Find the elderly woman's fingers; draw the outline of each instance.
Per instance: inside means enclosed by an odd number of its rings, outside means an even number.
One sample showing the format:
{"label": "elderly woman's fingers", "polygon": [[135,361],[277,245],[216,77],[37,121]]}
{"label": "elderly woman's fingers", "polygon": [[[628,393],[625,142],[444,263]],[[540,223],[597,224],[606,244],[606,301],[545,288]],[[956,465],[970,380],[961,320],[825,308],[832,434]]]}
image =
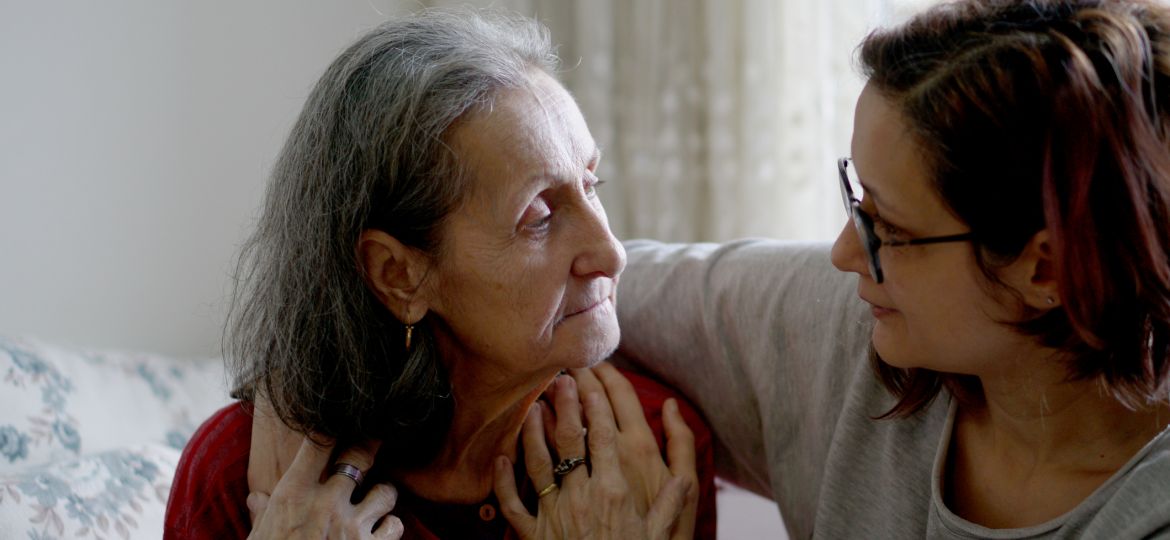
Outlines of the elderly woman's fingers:
{"label": "elderly woman's fingers", "polygon": [[551,407],[544,403],[538,401],[539,409],[546,443],[549,448],[556,448],[556,443],[554,439],[556,429],[556,417]]}
{"label": "elderly woman's fingers", "polygon": [[593,369],[589,368],[583,368],[579,369],[569,369],[571,375],[575,380],[578,390],[578,394],[581,396],[596,392],[605,394],[605,388],[601,381],[595,374]]}
{"label": "elderly woman's fingers", "polygon": [[[511,462],[506,457],[500,456],[496,461],[494,473],[494,489],[500,505],[500,511],[508,522],[519,534],[520,538],[529,538],[534,535],[537,524],[536,518],[529,514],[518,494]],[[531,465],[529,465],[530,476],[532,472]],[[546,471],[551,470],[547,466]]]}
{"label": "elderly woman's fingers", "polygon": [[635,389],[628,379],[609,363],[601,363],[592,370],[604,386],[606,393],[613,408],[619,430],[632,433],[649,434],[651,431],[645,418],[644,411]]}
{"label": "elderly woman's fingers", "polygon": [[621,476],[617,442],[618,431],[609,405],[609,401],[604,394],[594,392],[586,395],[585,402],[586,417],[589,424],[589,431],[588,444],[594,475],[604,478],[617,476]]}
{"label": "elderly woman's fingers", "polygon": [[585,430],[582,421],[581,405],[577,391],[575,380],[571,377],[558,377],[555,384],[557,384],[555,405],[556,409],[556,424],[554,440],[559,461],[558,468],[565,467],[556,473],[568,482],[580,482],[589,476],[583,464],[586,457]]}
{"label": "elderly woman's fingers", "polygon": [[[525,465],[530,479],[536,488],[542,490],[550,485],[554,485],[552,458],[546,445],[543,425],[539,411],[542,405],[538,402],[532,405],[524,422],[521,435],[524,452]],[[514,478],[512,481],[514,490]]]}
{"label": "elderly woman's fingers", "polygon": [[362,484],[365,476],[372,467],[381,442],[376,440],[368,440],[345,449],[340,454],[326,472],[330,476],[324,480],[328,487],[341,493],[351,493]]}
{"label": "elderly woman's fingers", "polygon": [[397,516],[387,516],[373,532],[374,538],[381,540],[399,540],[403,537],[405,529],[402,522]]}
{"label": "elderly woman's fingers", "polygon": [[395,507],[397,500],[397,490],[390,484],[380,483],[372,486],[355,509],[355,517],[360,526],[361,530],[368,531],[373,530],[376,523],[391,512]]}
{"label": "elderly woman's fingers", "polygon": [[663,405],[663,423],[665,428],[668,466],[673,476],[687,481],[688,488],[685,494],[683,513],[684,518],[680,520],[674,529],[671,538],[680,540],[693,538],[699,491],[696,464],[696,454],[693,433],[682,416],[677,401],[671,397]]}
{"label": "elderly woman's fingers", "polygon": [[541,398],[546,401],[551,403],[555,400],[556,386],[556,379],[560,377],[565,375],[565,372],[562,372],[556,376],[544,390],[541,395]]}

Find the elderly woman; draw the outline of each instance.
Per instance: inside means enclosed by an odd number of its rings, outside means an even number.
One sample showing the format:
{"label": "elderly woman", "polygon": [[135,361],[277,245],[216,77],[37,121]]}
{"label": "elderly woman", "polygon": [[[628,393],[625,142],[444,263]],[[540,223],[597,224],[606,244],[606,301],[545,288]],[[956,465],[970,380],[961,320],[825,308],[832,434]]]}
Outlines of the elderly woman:
{"label": "elderly woman", "polygon": [[[491,491],[504,479],[525,475],[511,463],[545,471],[538,486],[524,482],[512,498],[539,512],[523,535],[593,533],[592,513],[605,513],[615,536],[688,536],[698,513],[698,534],[712,535],[714,524],[710,437],[694,412],[670,399],[671,392],[641,376],[627,380],[609,366],[588,371],[619,344],[614,298],[626,253],[609,230],[597,193],[600,154],[573,99],[553,77],[556,62],[546,31],[532,20],[472,11],[429,11],[382,25],[345,50],[329,67],[309,97],[276,165],[257,230],[245,248],[229,338],[229,366],[240,402],[218,412],[202,426],[185,450],[173,486],[165,527],[169,538],[227,538],[248,536],[253,524],[245,506],[249,491],[273,492],[256,526],[256,536],[281,537],[293,531],[327,537],[500,538],[514,536]],[[545,447],[542,426],[554,423],[553,407],[538,400],[552,384],[556,434],[549,433],[556,458]],[[518,448],[522,424],[541,444]],[[379,441],[375,469],[373,445],[330,451],[369,440]],[[669,470],[657,448],[664,439],[672,458]],[[697,442],[701,482],[696,477],[692,433]],[[275,467],[247,470],[250,458]]]}
{"label": "elderly woman", "polygon": [[693,397],[729,451],[726,473],[776,498],[792,538],[1170,538],[1170,6],[1136,0],[967,0],[934,7],[897,28],[875,32],[860,47],[860,62],[869,80],[857,103],[851,157],[839,162],[839,186],[850,218],[830,252],[813,247],[750,241],[720,246],[631,243],[619,314],[623,350]]}

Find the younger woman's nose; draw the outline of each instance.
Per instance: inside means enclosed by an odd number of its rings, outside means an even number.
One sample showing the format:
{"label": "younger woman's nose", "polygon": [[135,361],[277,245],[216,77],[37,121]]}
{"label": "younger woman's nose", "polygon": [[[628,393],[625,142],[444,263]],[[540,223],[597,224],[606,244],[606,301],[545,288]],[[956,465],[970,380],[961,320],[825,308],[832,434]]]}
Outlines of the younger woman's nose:
{"label": "younger woman's nose", "polygon": [[853,223],[846,222],[833,245],[831,251],[831,263],[839,270],[843,272],[852,272],[861,275],[868,275],[868,263],[856,229]]}

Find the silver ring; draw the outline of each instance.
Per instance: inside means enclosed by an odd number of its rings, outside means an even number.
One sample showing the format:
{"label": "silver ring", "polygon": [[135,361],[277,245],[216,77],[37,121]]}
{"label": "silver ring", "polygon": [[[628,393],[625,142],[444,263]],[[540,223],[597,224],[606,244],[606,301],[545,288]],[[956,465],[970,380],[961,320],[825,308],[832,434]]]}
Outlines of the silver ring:
{"label": "silver ring", "polygon": [[357,467],[348,463],[339,462],[334,465],[332,472],[332,475],[339,475],[347,477],[354,481],[356,487],[360,487],[364,480],[364,476],[361,470]]}
{"label": "silver ring", "polygon": [[575,457],[563,459],[554,467],[554,475],[558,478],[568,475],[570,473],[576,468],[586,462],[585,457]]}

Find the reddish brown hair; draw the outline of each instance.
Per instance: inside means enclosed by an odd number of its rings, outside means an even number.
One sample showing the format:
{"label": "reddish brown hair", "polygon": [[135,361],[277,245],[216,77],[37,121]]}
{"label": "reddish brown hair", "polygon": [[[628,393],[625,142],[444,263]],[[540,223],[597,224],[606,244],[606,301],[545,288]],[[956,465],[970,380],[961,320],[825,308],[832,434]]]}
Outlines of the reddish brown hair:
{"label": "reddish brown hair", "polygon": [[[1050,235],[1061,307],[1025,315],[1022,321],[1012,321],[1020,330],[1070,355],[1069,374],[1072,379],[1096,379],[1121,402],[1134,408],[1167,398],[1170,383],[1170,106],[1170,8],[1141,0],[968,0],[937,6],[895,29],[873,32],[860,47],[860,62],[869,81],[903,113],[921,146],[936,189],[949,209],[975,233],[976,259],[984,274],[995,284],[995,269],[1016,259],[1035,233],[1046,229]],[[910,415],[929,403],[945,385],[963,397],[977,380],[919,369],[900,370],[876,359],[877,374],[900,401],[886,416]]]}

